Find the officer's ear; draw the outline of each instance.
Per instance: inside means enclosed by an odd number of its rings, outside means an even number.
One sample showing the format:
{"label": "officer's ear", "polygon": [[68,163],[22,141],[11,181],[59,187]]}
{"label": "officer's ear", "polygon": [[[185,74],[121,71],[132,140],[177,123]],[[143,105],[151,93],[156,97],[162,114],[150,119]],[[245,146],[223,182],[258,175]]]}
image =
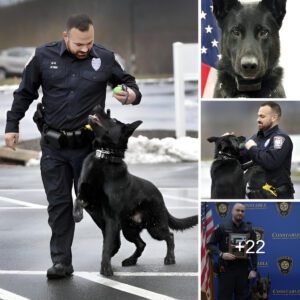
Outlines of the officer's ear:
{"label": "officer's ear", "polygon": [[68,35],[67,31],[63,31],[63,38],[66,44],[68,41]]}

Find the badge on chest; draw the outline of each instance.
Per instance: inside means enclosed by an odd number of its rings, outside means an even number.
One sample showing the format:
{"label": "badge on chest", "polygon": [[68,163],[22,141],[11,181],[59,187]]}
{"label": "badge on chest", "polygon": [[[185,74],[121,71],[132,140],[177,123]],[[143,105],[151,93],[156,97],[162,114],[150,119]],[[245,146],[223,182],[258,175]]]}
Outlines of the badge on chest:
{"label": "badge on chest", "polygon": [[101,65],[101,59],[99,58],[93,58],[91,62],[91,64],[94,70],[97,71],[100,69]]}

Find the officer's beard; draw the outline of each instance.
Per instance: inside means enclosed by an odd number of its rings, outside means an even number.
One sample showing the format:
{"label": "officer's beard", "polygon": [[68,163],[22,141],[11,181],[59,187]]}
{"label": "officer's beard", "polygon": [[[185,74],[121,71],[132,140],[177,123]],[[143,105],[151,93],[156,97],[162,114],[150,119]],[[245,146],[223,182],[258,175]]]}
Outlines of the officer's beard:
{"label": "officer's beard", "polygon": [[233,217],[234,224],[235,223],[239,224],[243,221],[243,217]]}
{"label": "officer's beard", "polygon": [[68,40],[66,43],[66,47],[69,53],[70,53],[76,57],[78,59],[84,59],[88,57],[90,53],[90,50],[86,52],[77,51],[77,52],[72,50],[70,46],[70,42]]}

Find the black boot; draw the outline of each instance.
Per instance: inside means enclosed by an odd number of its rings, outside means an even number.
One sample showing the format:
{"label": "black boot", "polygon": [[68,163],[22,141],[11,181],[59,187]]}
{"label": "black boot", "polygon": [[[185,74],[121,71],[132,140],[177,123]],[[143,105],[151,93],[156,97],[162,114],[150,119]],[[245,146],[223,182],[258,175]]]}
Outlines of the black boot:
{"label": "black boot", "polygon": [[60,263],[55,263],[52,267],[47,270],[47,278],[50,279],[58,279],[65,278],[71,275],[74,271],[72,264],[67,266]]}

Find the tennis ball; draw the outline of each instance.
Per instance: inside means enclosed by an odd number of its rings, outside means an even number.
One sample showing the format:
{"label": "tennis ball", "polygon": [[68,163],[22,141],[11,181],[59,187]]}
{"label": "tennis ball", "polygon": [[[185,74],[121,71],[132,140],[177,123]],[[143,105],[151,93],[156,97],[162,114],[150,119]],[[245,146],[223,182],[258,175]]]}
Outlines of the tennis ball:
{"label": "tennis ball", "polygon": [[92,127],[88,124],[86,124],[85,127],[85,129],[92,131],[93,131]]}
{"label": "tennis ball", "polygon": [[117,92],[123,91],[122,85],[119,85],[117,86],[113,89],[114,94],[115,93],[119,93]]}

